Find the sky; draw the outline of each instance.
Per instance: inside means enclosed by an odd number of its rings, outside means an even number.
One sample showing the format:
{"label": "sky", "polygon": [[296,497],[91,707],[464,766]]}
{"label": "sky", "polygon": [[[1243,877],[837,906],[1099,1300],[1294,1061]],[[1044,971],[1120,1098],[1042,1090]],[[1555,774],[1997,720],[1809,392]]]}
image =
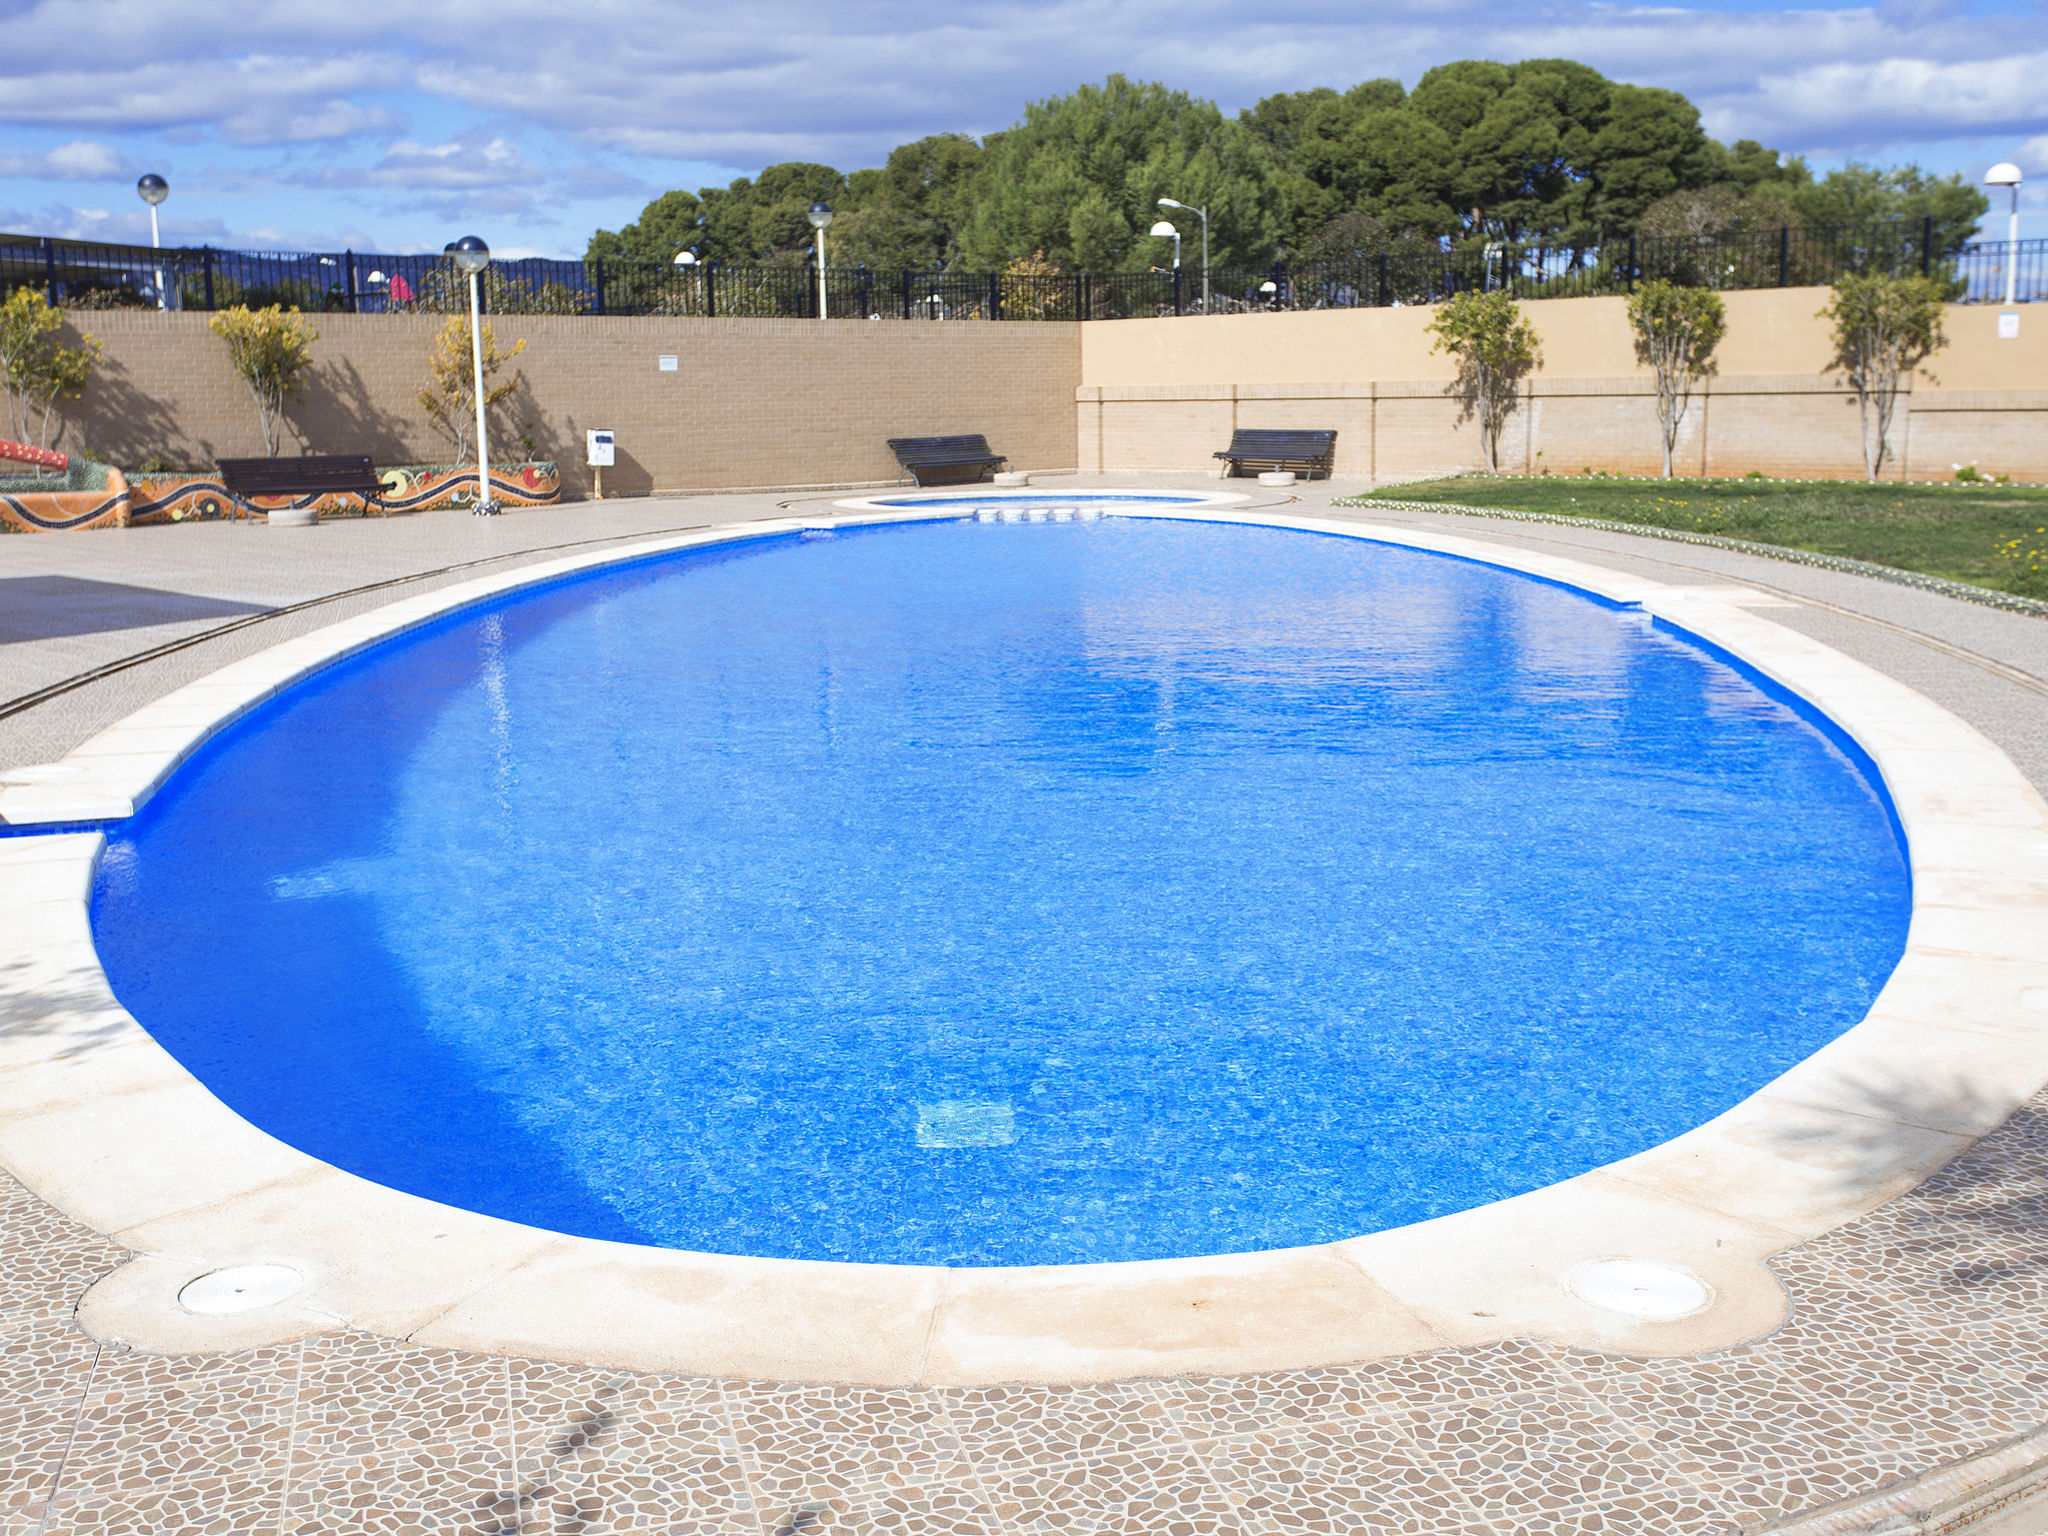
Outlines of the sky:
{"label": "sky", "polygon": [[818,160],[848,171],[881,162],[891,147],[941,130],[983,135],[1016,122],[1026,104],[1120,72],[1207,96],[1232,113],[1271,93],[1392,75],[1411,85],[1431,65],[1462,58],[1573,57],[1622,80],[1684,91],[1718,139],[1753,138],[1827,168],[1851,158],[1980,176],[1993,161],[2014,159],[2026,174],[2022,235],[2048,233],[2048,16],[2026,0],[1914,0],[1797,8],[1737,0],[1647,6],[1604,0],[1261,0],[1036,0],[1032,3],[881,0],[704,0],[692,5],[625,0],[404,0],[359,9],[331,0],[0,0],[0,231],[126,241],[150,238],[135,178],[156,171],[172,184],[162,211],[164,243],[414,252],[475,233],[504,255],[580,256],[591,231],[631,221],[646,201],[668,188],[719,185],[780,160]]}

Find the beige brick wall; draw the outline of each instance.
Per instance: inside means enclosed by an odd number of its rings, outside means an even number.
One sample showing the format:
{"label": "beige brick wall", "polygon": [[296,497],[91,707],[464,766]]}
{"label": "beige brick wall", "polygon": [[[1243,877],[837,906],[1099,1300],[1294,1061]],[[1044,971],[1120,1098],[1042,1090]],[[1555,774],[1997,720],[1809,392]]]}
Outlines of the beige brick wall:
{"label": "beige brick wall", "polygon": [[[1451,360],[1431,349],[1426,308],[1094,322],[1083,329],[1079,462],[1086,469],[1205,469],[1234,425],[1336,428],[1338,474],[1395,479],[1479,468],[1484,458],[1477,431],[1449,391]],[[1692,402],[1673,458],[1676,473],[1855,476],[1864,470],[1856,400],[1839,374],[1831,374],[1825,288],[1726,294],[1730,330],[1719,351],[1720,369]],[[1951,306],[1945,322],[1950,343],[1912,380],[1891,431],[1888,477],[1949,478],[1960,461],[2029,481],[2048,478],[2048,315],[2023,307],[2018,339],[1997,337],[1997,306]],[[1539,335],[1540,362],[1502,436],[1503,470],[1657,474],[1662,460],[1651,376],[1636,362],[1623,298],[1531,302],[1523,308]]]}
{"label": "beige brick wall", "polygon": [[[888,437],[980,431],[1020,469],[1072,468],[1078,463],[1074,393],[1079,377],[1079,325],[1059,322],[1012,324],[497,316],[489,321],[503,349],[522,337],[528,346],[517,361],[528,381],[494,428],[494,455],[524,456],[513,435],[526,430],[539,457],[559,460],[571,496],[587,490],[584,431],[602,427],[618,433],[618,464],[605,476],[607,494],[754,486],[791,486],[892,480],[898,471],[884,443]],[[62,439],[130,467],[153,455],[186,466],[263,451],[254,406],[201,314],[81,313],[74,323],[102,339],[104,362]],[[321,333],[309,387],[292,408],[285,452],[367,452],[383,463],[445,461],[452,453],[416,404],[439,321],[429,316],[312,316]],[[680,359],[676,373],[658,370],[663,353]]]}
{"label": "beige brick wall", "polygon": [[[504,414],[494,451],[513,456],[523,428],[540,456],[559,460],[570,495],[587,491],[583,431],[606,427],[618,433],[619,463],[606,477],[609,493],[890,481],[896,469],[883,444],[888,436],[981,431],[1021,469],[1208,470],[1235,426],[1336,427],[1340,474],[1384,479],[1445,473],[1483,463],[1477,429],[1448,394],[1449,360],[1429,350],[1426,309],[1391,309],[1107,322],[1010,324],[500,316],[492,322],[502,346],[524,337],[527,386]],[[1826,375],[1825,289],[1730,294],[1721,371],[1694,402],[1678,448],[1679,472],[1856,475],[1863,471],[1856,406],[1838,375]],[[105,345],[105,363],[62,440],[131,467],[154,455],[185,465],[262,451],[253,406],[202,315],[134,311],[77,316]],[[1893,429],[1890,474],[1945,479],[1961,461],[2025,479],[2048,480],[2048,317],[2023,308],[2020,339],[1998,340],[1995,306],[1951,309],[1948,346],[1917,379]],[[1622,299],[1531,303],[1544,357],[1501,442],[1504,469],[1656,473],[1660,456],[1650,380],[1633,358]],[[450,454],[415,403],[438,322],[431,317],[320,315],[312,383],[293,410],[287,451],[363,451],[386,463],[444,461]],[[659,355],[678,356],[678,372],[659,372]]]}
{"label": "beige brick wall", "polygon": [[[1397,381],[1291,385],[1083,387],[1076,393],[1083,469],[1190,471],[1216,468],[1213,452],[1227,443],[1233,426],[1337,428],[1336,467],[1340,477],[1395,479],[1480,469],[1485,461],[1477,429],[1442,383]],[[1762,473],[1788,477],[1857,477],[1864,471],[1856,396],[1836,377],[1763,376],[1710,380],[1689,407],[1674,453],[1674,472],[1681,475]],[[1653,388],[1642,379],[1537,380],[1525,389],[1500,438],[1500,468],[1505,472],[1658,474],[1662,465]],[[1886,478],[1947,479],[1959,463],[1976,461],[1985,472],[2048,481],[2048,390],[1940,391],[1921,383],[1907,390],[1892,424]]]}

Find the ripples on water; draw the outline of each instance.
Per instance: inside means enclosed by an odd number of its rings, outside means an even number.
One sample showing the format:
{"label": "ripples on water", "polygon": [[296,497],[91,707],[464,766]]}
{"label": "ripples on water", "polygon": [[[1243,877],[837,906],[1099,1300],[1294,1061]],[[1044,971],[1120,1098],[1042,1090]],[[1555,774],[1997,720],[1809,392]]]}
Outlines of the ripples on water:
{"label": "ripples on water", "polygon": [[1484,566],[1356,540],[1217,525],[1110,519],[1099,523],[932,523],[695,553],[581,580],[442,623],[306,685],[219,741],[109,847],[95,910],[102,952],[123,1002],[233,1108],[318,1157],[404,1190],[557,1229],[687,1248],[791,1257],[976,1265],[1134,1259],[1315,1243],[1446,1213],[1569,1177],[1699,1125],[1858,1021],[1902,950],[1909,888],[1887,810],[1834,734],[1642,615]]}

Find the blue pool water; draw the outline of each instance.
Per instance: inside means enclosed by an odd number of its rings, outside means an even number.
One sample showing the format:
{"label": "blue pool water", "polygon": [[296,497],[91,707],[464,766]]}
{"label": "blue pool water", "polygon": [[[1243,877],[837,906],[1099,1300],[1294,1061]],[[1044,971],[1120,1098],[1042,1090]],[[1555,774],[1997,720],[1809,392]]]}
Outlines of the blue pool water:
{"label": "blue pool water", "polygon": [[217,740],[109,843],[94,907],[99,946],[119,996],[159,1039],[238,1112],[316,1156],[398,1189],[563,1231],[702,1250],[819,1259],[982,1265],[1138,1259],[1315,1243],[1451,1212],[1571,1176],[1695,1127],[1858,1021],[1899,956],[1909,910],[1908,880],[1886,803],[1838,734],[1680,635],[1571,591],[1468,562],[1361,541],[1245,527],[1112,518],[1097,523],[935,523],[763,541],[618,568],[459,615],[311,680]]}

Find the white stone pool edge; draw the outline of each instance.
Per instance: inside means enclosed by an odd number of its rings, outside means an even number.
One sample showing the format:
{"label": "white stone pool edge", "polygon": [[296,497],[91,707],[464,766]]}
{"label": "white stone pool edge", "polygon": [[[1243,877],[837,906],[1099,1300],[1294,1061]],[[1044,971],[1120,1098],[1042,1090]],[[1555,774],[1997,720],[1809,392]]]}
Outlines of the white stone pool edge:
{"label": "white stone pool edge", "polygon": [[[1731,652],[1825,711],[1865,747],[1884,775],[1909,838],[1916,896],[1906,955],[1865,1022],[1717,1120],[1649,1151],[1542,1190],[1430,1222],[1317,1247],[1199,1259],[1062,1267],[958,1270],[731,1258],[566,1237],[440,1205],[369,1183],[284,1146],[228,1110],[146,1035],[113,998],[92,946],[87,905],[101,835],[90,831],[0,839],[0,1163],[54,1206],[140,1255],[90,1288],[78,1316],[92,1334],[155,1352],[236,1350],[347,1325],[417,1343],[644,1370],[852,1383],[949,1384],[1255,1371],[1347,1362],[1517,1336],[1644,1354],[1691,1354],[1764,1334],[1782,1319],[1786,1298],[1762,1260],[1898,1195],[1996,1125],[2048,1079],[2048,811],[1995,745],[1906,686],[1745,608],[1739,588],[1675,587],[1475,539],[1210,505],[1119,508],[1114,515],[1214,520],[1365,538],[1468,557],[1635,605]],[[394,604],[250,657],[151,704],[76,749],[52,778],[0,788],[0,817],[15,823],[87,821],[125,816],[210,734],[308,673],[450,611],[561,577],[676,550],[821,526],[821,518],[786,518],[645,541],[520,569]],[[1589,1306],[1563,1284],[1574,1265],[1606,1258],[1653,1259],[1689,1270],[1713,1288],[1713,1305],[1678,1321],[1643,1322]],[[288,1264],[307,1279],[290,1301],[242,1315],[198,1316],[176,1302],[187,1281],[228,1264]],[[942,511],[862,512],[834,526],[960,515],[957,498]]]}

